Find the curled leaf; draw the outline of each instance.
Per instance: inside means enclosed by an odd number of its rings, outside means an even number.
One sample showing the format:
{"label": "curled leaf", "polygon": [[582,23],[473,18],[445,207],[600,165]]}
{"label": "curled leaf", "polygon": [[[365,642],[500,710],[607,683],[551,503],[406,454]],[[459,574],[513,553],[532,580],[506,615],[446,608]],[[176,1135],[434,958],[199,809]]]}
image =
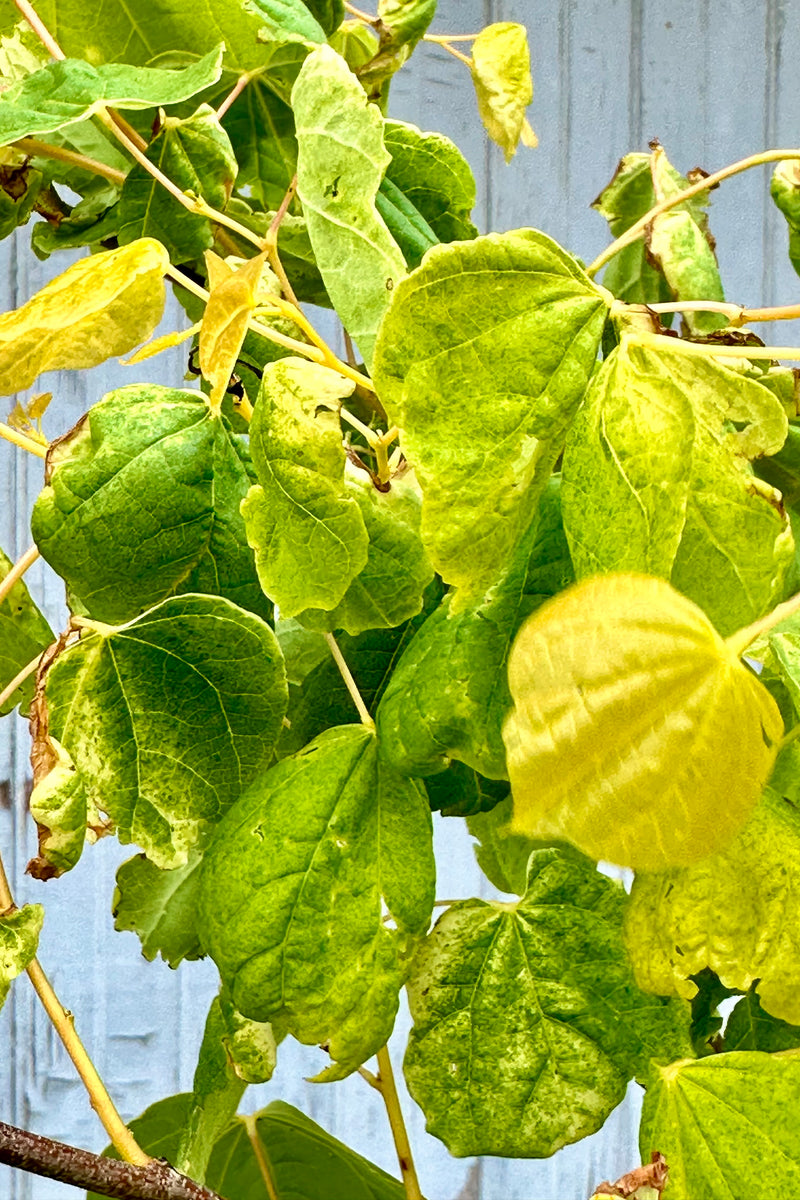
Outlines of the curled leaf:
{"label": "curled leaf", "polygon": [[692,863],[719,850],[740,831],[756,804],[773,764],[784,727],[775,702],[757,677],[739,662],[735,648],[719,636],[704,613],[664,581],[633,574],[589,578],[544,605],[521,629],[509,658],[509,686],[515,705],[503,729],[514,802],[516,830],[533,836],[566,838],[592,857],[638,868],[655,869]]}
{"label": "curled leaf", "polygon": [[473,43],[471,69],[481,119],[490,138],[502,148],[507,162],[514,156],[520,140],[530,146],[536,144],[535,135],[525,119],[525,111],[534,96],[526,28],[518,23],[503,22],[486,26]]}
{"label": "curled leaf", "polygon": [[19,308],[0,316],[0,394],[10,395],[29,387],[43,371],[62,369],[86,369],[127,352],[151,335],[161,318],[165,301],[164,273],[169,265],[169,257],[161,243],[146,237],[121,248],[99,253],[74,264]]}
{"label": "curled leaf", "polygon": [[202,322],[199,341],[199,360],[202,373],[211,385],[211,404],[218,408],[227,388],[246,335],[249,321],[256,307],[259,281],[266,259],[266,252],[256,256],[235,270],[211,252],[206,253],[211,291]]}
{"label": "curled leaf", "polygon": [[34,904],[0,915],[0,1007],[1,1009],[13,979],[24,971],[36,954],[39,934],[43,923],[44,911],[41,905]]}

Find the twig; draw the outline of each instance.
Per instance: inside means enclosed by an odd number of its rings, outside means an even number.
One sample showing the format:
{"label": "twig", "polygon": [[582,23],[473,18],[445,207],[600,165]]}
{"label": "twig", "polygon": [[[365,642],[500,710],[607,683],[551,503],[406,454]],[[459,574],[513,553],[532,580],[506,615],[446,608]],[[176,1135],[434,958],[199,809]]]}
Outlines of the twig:
{"label": "twig", "polygon": [[46,457],[48,447],[47,443],[42,443],[2,422],[0,422],[0,437],[37,456],[43,459]]}
{"label": "twig", "polygon": [[386,1109],[394,1141],[407,1200],[423,1200],[404,1120],[401,1110],[388,1048],[384,1046],[377,1054],[379,1073],[377,1078]]}
{"label": "twig", "polygon": [[297,187],[297,175],[295,172],[280,205],[271,222],[265,238],[265,244],[270,265],[278,278],[285,296],[299,310],[300,306],[279,256],[278,247],[278,234],[281,223],[295,194]]}
{"label": "twig", "polygon": [[0,582],[0,603],[2,603],[15,585],[40,556],[37,546],[33,545],[19,558],[5,577]]}
{"label": "twig", "polygon": [[18,672],[18,673],[0,693],[0,711],[21,684],[35,672],[40,663],[41,657],[41,653]]}
{"label": "twig", "polygon": [[39,17],[28,0],[14,0],[15,5],[53,59],[63,60],[66,56]]}
{"label": "twig", "polygon": [[246,72],[239,78],[234,86],[222,102],[216,111],[216,119],[220,121],[257,72]]}
{"label": "twig", "polygon": [[591,277],[623,248],[638,238],[657,216],[707,190],[726,179],[753,167],[771,162],[800,159],[800,150],[795,148],[769,151],[747,157],[703,178],[678,194],[662,201],[651,209],[631,227],[611,243],[586,269],[587,274]]}
{"label": "twig", "polygon": [[372,731],[375,727],[374,722],[361,695],[355,680],[332,633],[325,633],[325,638],[348,691],[355,705],[362,723]]}
{"label": "twig", "polygon": [[31,157],[37,156],[50,158],[80,168],[107,179],[111,183],[121,187],[126,177],[124,173],[99,161],[64,147],[52,145],[30,137],[24,137],[11,144],[14,148]]}
{"label": "twig", "polygon": [[[35,957],[26,970],[35,991],[74,1065],[87,1091],[91,1103],[117,1151],[127,1163],[145,1166],[153,1160],[140,1147],[122,1120],[75,1029],[72,1016],[62,1006],[38,961]],[[15,905],[1,857],[0,858],[0,911],[14,910]]]}
{"label": "twig", "polygon": [[257,1132],[256,1118],[251,1115],[242,1117],[243,1122],[267,1192],[269,1200],[279,1200],[277,1191],[269,1164],[265,1155],[263,1146]]}
{"label": "twig", "polygon": [[100,1156],[0,1122],[0,1162],[13,1167],[118,1200],[224,1200],[220,1196],[177,1172],[165,1161],[152,1159],[143,1167]]}

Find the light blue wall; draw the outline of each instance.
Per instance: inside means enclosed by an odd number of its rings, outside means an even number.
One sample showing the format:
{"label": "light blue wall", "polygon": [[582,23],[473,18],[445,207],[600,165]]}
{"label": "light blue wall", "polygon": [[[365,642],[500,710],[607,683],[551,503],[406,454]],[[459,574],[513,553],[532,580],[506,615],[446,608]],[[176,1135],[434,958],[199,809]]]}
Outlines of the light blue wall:
{"label": "light blue wall", "polygon": [[[440,1],[435,30],[472,33],[491,20],[519,20],[529,27],[537,92],[530,116],[541,144],[506,166],[499,151],[483,142],[467,71],[438,47],[424,46],[394,90],[393,115],[448,134],[467,153],[478,182],[478,220],[482,229],[540,227],[588,262],[607,242],[604,223],[588,206],[611,177],[620,156],[657,136],[683,172],[698,164],[710,171],[767,146],[794,146],[800,141],[800,111],[796,75],[800,54],[800,0],[560,0]],[[205,963],[186,964],[177,972],[142,960],[134,934],[113,934],[109,912],[115,867],[125,855],[110,839],[88,852],[72,875],[44,886],[22,874],[36,843],[25,810],[28,753],[25,726],[7,719],[0,730],[0,813],[0,839],[19,901],[44,899],[47,911],[40,956],[124,1115],[130,1119],[158,1097],[189,1087],[204,1014],[214,990],[214,970]],[[451,1160],[439,1144],[425,1135],[420,1114],[406,1103],[424,1193],[434,1200],[584,1200],[594,1183],[622,1174],[636,1159],[636,1095],[632,1095],[597,1136],[544,1163]],[[23,979],[15,988],[0,1018],[0,1118],[70,1142],[99,1150],[105,1139],[66,1057]],[[749,304],[796,301],[799,283],[786,260],[786,230],[769,201],[766,169],[732,180],[714,195],[712,216],[728,297]],[[358,1077],[333,1086],[309,1086],[303,1079],[320,1068],[318,1050],[282,1046],[278,1073],[270,1085],[247,1094],[253,1107],[281,1096],[391,1171],[394,1163],[380,1101]],[[26,520],[42,480],[40,464],[2,443],[0,544],[15,558],[31,543]],[[47,433],[61,433],[106,391],[137,376],[110,363],[83,378],[62,374],[36,384],[55,393]],[[439,820],[439,835],[447,837],[439,895],[481,894],[482,885],[462,823]],[[14,307],[40,287],[54,268],[31,259],[24,230],[18,245],[0,244],[0,277],[6,281],[0,308]],[[1,1200],[69,1200],[76,1191],[0,1168]],[[63,623],[63,591],[39,563],[28,578],[54,626]],[[162,382],[181,386],[185,354],[176,352],[161,360]],[[401,1020],[394,1057],[401,1056],[405,1025]]]}

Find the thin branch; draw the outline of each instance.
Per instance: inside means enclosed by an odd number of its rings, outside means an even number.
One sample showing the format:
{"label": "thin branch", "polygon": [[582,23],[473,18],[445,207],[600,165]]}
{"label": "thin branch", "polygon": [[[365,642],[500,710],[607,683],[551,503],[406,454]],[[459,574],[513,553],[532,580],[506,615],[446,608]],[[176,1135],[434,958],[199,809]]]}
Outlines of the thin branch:
{"label": "thin branch", "polygon": [[267,253],[269,262],[280,282],[284,295],[299,310],[300,306],[282,263],[278,251],[278,234],[281,223],[297,190],[297,175],[295,172],[280,205],[271,222],[265,238]]}
{"label": "thin branch", "polygon": [[37,561],[40,556],[37,546],[33,545],[19,558],[8,573],[0,582],[0,604],[4,601],[14,586],[24,575],[31,566]]}
{"label": "thin branch", "polygon": [[355,705],[362,723],[369,729],[374,730],[375,726],[372,718],[349,668],[332,633],[325,633],[325,638],[348,691]]}
{"label": "thin branch", "polygon": [[454,46],[450,44],[450,39],[428,37],[424,36],[422,40],[432,41],[440,46],[457,59],[472,69],[473,63],[471,58],[457,50]]}
{"label": "thin branch", "polygon": [[800,150],[794,148],[768,151],[747,157],[705,177],[681,192],[657,204],[602,252],[586,269],[588,275],[592,276],[623,248],[638,238],[656,217],[702,192],[707,190],[726,179],[753,167],[771,162],[800,159]]}
{"label": "thin branch", "polygon": [[220,1196],[177,1172],[166,1161],[153,1159],[144,1167],[100,1156],[0,1122],[0,1162],[16,1168],[118,1200],[224,1200]]}
{"label": "thin branch", "polygon": [[394,1141],[407,1200],[423,1200],[397,1091],[388,1049],[385,1045],[377,1054],[379,1072],[378,1079]]}
{"label": "thin branch", "polygon": [[264,1148],[257,1132],[256,1117],[249,1115],[242,1118],[255,1157],[270,1200],[279,1200],[277,1191],[270,1167],[264,1152]]}
{"label": "thin branch", "polygon": [[66,56],[39,17],[28,0],[14,0],[17,9],[27,21],[36,35],[51,57],[57,60],[63,60]]}
{"label": "thin branch", "polygon": [[41,652],[24,667],[17,674],[0,693],[0,711],[20,685],[35,672],[39,665],[41,660]]}
{"label": "thin branch", "polygon": [[216,111],[216,117],[219,122],[252,79],[259,73],[257,72],[247,72],[240,76],[235,85],[222,102]]}
{"label": "thin branch", "polygon": [[[48,1016],[72,1061],[88,1093],[91,1105],[95,1110],[117,1151],[126,1162],[142,1166],[149,1164],[152,1160],[140,1147],[122,1120],[79,1037],[75,1030],[72,1016],[62,1006],[38,961],[35,957],[27,967],[27,974]],[[14,910],[15,905],[1,857],[0,858],[0,911]]]}
{"label": "thin branch", "polygon": [[30,137],[24,137],[11,144],[14,148],[31,157],[36,156],[47,157],[84,170],[105,178],[110,182],[121,187],[126,177],[124,173],[99,161],[64,147],[52,145]]}
{"label": "thin branch", "polygon": [[47,456],[48,443],[42,443],[0,421],[0,437],[43,459]]}

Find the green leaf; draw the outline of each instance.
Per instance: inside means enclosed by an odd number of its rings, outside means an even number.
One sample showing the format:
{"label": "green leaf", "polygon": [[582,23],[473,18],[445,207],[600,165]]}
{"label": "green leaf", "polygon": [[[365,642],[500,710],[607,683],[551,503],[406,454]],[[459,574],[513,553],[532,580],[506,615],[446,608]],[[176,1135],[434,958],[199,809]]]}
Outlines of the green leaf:
{"label": "green leaf", "polygon": [[341,58],[329,47],[322,47],[307,56],[293,89],[292,102],[297,127],[298,157],[297,163],[298,189],[318,267],[333,304],[344,325],[357,344],[368,367],[371,363],[377,330],[394,290],[407,271],[403,257],[375,208],[375,199],[390,157],[383,144],[383,122],[378,110],[368,103],[362,87]]}
{"label": "green leaf", "polygon": [[143,109],[185,101],[220,79],[222,48],[218,45],[197,61],[178,70],[143,67],[132,68],[118,63],[94,66],[89,62],[70,59],[50,63],[0,94],[0,144],[8,145],[19,138],[49,133],[86,119],[107,105],[122,110]]}
{"label": "green leaf", "polygon": [[10,236],[16,228],[25,224],[29,220],[34,206],[45,183],[44,174],[29,163],[19,166],[9,164],[0,166],[0,239]]}
{"label": "green leaf", "polygon": [[[591,205],[608,221],[612,237],[617,238],[653,208],[657,202],[653,173],[653,154],[633,153],[621,158],[613,179]],[[648,257],[646,240],[640,238],[618,252],[604,268],[603,283],[616,297],[628,303],[641,304],[667,302],[674,298],[663,272]],[[659,163],[659,178],[661,190],[670,185],[673,194],[689,187],[689,181],[671,166],[662,151]],[[704,205],[708,197],[701,194],[670,211],[688,212],[696,224],[704,230]]]}
{"label": "green leaf", "polygon": [[790,1024],[772,1016],[763,1009],[756,994],[754,985],[747,994],[738,1001],[730,1015],[725,1030],[723,1045],[724,1051],[760,1051],[768,1053],[778,1053],[800,1047],[800,1026]]}
{"label": "green leaf", "polygon": [[201,855],[190,854],[186,865],[170,870],[161,870],[140,853],[118,867],[112,908],[116,931],[133,931],[139,936],[143,956],[151,962],[158,954],[174,969],[184,960],[195,960],[204,956],[196,928],[196,910],[199,891]]}
{"label": "green leaf", "polygon": [[162,317],[165,299],[164,274],[169,262],[165,248],[151,238],[78,261],[43,288],[18,309],[0,315],[0,395],[12,395],[30,386],[41,372],[62,369],[86,369],[132,349],[151,334]]}
{"label": "green leaf", "polygon": [[438,244],[439,239],[416,207],[389,178],[383,177],[375,201],[377,210],[392,237],[400,249],[407,265],[411,269],[418,266],[425,252],[433,245]]}
{"label": "green leaf", "polygon": [[332,369],[291,357],[265,367],[260,396],[250,428],[250,445],[259,484],[252,488],[242,506],[249,542],[256,552],[256,565],[262,588],[288,618],[310,607],[332,610],[341,602],[351,583],[367,563],[368,535],[359,505],[344,486],[345,457],[338,414],[340,400],[351,393],[354,385]]}
{"label": "green leaf", "polygon": [[379,42],[375,53],[362,65],[357,68],[357,74],[370,99],[385,107],[388,85],[392,77],[407,61],[435,15],[438,0],[378,0],[378,23],[376,27],[379,37]]}
{"label": "green leaf", "polygon": [[481,120],[490,138],[502,149],[507,163],[513,158],[521,139],[527,139],[528,144],[536,144],[525,118],[525,112],[533,98],[533,90],[527,32],[523,25],[502,21],[485,27],[473,42],[471,70]]}
{"label": "green leaf", "polygon": [[301,0],[254,0],[253,9],[258,12],[265,24],[265,29],[260,32],[261,39],[265,41],[271,39],[282,41],[300,39],[310,42],[324,42],[327,35],[306,4]]}
{"label": "green leaf", "polygon": [[[298,1110],[279,1100],[252,1116],[236,1118],[214,1145],[206,1176],[206,1185],[221,1195],[242,1200],[266,1200],[269,1195],[286,1200],[405,1200],[404,1185],[343,1144]],[[174,1161],[191,1096],[182,1093],[157,1102],[129,1125],[139,1144],[152,1155]],[[272,1193],[268,1193],[263,1171],[268,1172]],[[97,1193],[89,1193],[87,1200],[103,1200]],[[105,1154],[117,1157],[110,1149]]]}
{"label": "green leaf", "polygon": [[747,459],[778,451],[786,435],[786,416],[780,403],[769,389],[711,361],[623,342],[594,375],[585,401],[567,437],[563,466],[564,520],[578,578],[606,571],[632,571],[661,575],[699,604],[724,635],[762,616],[781,599],[794,551],[790,528],[778,496],[756,481]]}
{"label": "green leaf", "polygon": [[343,629],[353,637],[366,630],[395,627],[418,614],[423,607],[423,595],[433,578],[433,572],[419,537],[419,500],[413,486],[400,479],[393,481],[389,493],[379,492],[360,471],[358,478],[349,482],[347,492],[355,499],[362,516],[369,540],[366,565],[350,584],[340,603],[329,612],[312,609],[305,610],[300,618],[308,628],[324,631]]}
{"label": "green leaf", "polygon": [[800,883],[800,817],[795,806],[767,791],[743,830],[725,850],[686,869],[636,875],[626,927],[626,938],[640,987],[653,991],[692,997],[696,989],[689,977],[709,966],[727,987],[746,992],[754,982],[762,1004],[772,1016],[800,1026],[800,916],[797,912]]}
{"label": "green leaf", "polygon": [[167,600],[138,619],[116,629],[104,625],[64,652],[48,673],[46,688],[51,733],[63,744],[83,776],[90,801],[114,821],[121,843],[136,842],[157,866],[169,868],[185,865],[191,850],[201,844],[244,787],[268,764],[286,706],[286,686],[282,659],[272,630],[259,618],[218,597],[191,595]]}
{"label": "green leaf", "polygon": [[[183,120],[168,116],[146,151],[146,158],[183,191],[192,191],[218,210],[225,207],[237,174],[237,162],[227,133],[222,129],[212,108],[204,104],[190,117]],[[206,217],[190,213],[139,163],[130,168],[123,185],[119,203],[119,244],[125,244],[147,235],[158,240],[168,249],[173,265],[201,258],[204,251],[213,245],[211,222]]]}
{"label": "green leaf", "polygon": [[646,1070],[652,1058],[664,1063],[689,1050],[687,1007],[646,996],[635,987],[620,930],[626,900],[622,887],[597,873],[592,865],[553,849],[538,851],[532,856],[526,893],[517,904],[468,900],[450,906],[418,951],[408,989],[413,1025],[404,1066],[408,1089],[426,1114],[426,1127],[456,1155],[489,1154],[542,1158],[596,1130],[623,1097],[629,1078]]}
{"label": "green leaf", "polygon": [[[335,1079],[350,1073],[385,1043],[391,1031],[411,947],[427,927],[435,894],[429,807],[417,783],[399,777],[379,763],[376,736],[362,726],[351,725],[328,730],[297,755],[281,762],[253,784],[224,819],[205,858],[200,910],[202,941],[217,964],[235,1006],[246,1016],[259,1021],[276,1020],[304,1044],[325,1043],[335,1063],[316,1078]],[[382,921],[381,898],[397,924],[393,930]]]}
{"label": "green leaf", "polygon": [[83,197],[67,216],[57,225],[47,221],[36,222],[31,229],[31,248],[38,259],[45,260],[54,252],[60,249],[72,249],[90,246],[98,250],[102,249],[101,243],[117,236],[120,220],[117,204],[119,189],[104,180],[99,180],[84,189]]}
{"label": "green leaf", "polygon": [[482,593],[504,570],[515,545],[530,523],[593,368],[606,313],[606,300],[569,255],[543,234],[528,229],[432,248],[422,266],[400,285],[379,333],[373,377],[391,422],[403,430],[403,450],[414,465],[423,494],[422,536],[432,563],[446,581]]}
{"label": "green leaf", "polygon": [[483,596],[459,607],[457,594],[450,593],[419,630],[394,671],[377,714],[383,754],[395,768],[406,774],[428,776],[444,770],[450,759],[457,759],[490,779],[507,779],[502,723],[512,703],[505,676],[510,647],[523,620],[545,599],[572,580],[572,569],[560,519],[558,479],[549,481],[538,513],[518,547],[502,579]]}
{"label": "green leaf", "polygon": [[219,996],[212,1001],[208,1012],[194,1076],[192,1093],[175,1161],[176,1169],[201,1184],[205,1182],[206,1173],[215,1142],[226,1129],[233,1118],[247,1085],[235,1072],[228,1056],[225,1041],[229,1028],[226,1011],[232,1007]]}
{"label": "green leaf", "polygon": [[722,984],[714,972],[706,967],[691,978],[698,991],[691,997],[692,1013],[691,1040],[697,1057],[719,1052],[722,1040],[720,1033],[724,1022],[718,1007],[720,1002],[738,993]]}
{"label": "green leaf", "polygon": [[788,251],[790,260],[796,272],[800,275],[800,167],[796,160],[789,160],[778,164],[773,174],[770,187],[772,199],[787,221],[789,237]]}
{"label": "green leaf", "polygon": [[526,891],[528,861],[533,850],[542,847],[539,843],[512,830],[513,808],[511,798],[507,797],[489,811],[474,813],[467,818],[467,825],[470,833],[476,840],[474,851],[479,866],[490,882],[502,892],[522,896]]}
{"label": "green leaf", "polygon": [[[660,266],[672,296],[681,301],[701,300],[724,301],[725,297],[714,250],[715,243],[708,229],[708,219],[700,201],[696,198],[693,206],[677,205],[655,217],[647,229],[645,236],[647,251],[652,261]],[[684,189],[685,185],[677,180],[662,148],[653,149],[650,166],[656,202],[670,199]],[[692,336],[703,336],[727,325],[729,320],[722,314],[711,312],[685,312],[682,318]]]}
{"label": "green leaf", "polygon": [[2,1008],[13,980],[24,971],[36,955],[38,941],[44,918],[44,910],[40,904],[32,904],[0,915],[0,1008]]}
{"label": "green leaf", "polygon": [[800,1060],[796,1057],[775,1056],[759,1053],[734,1053],[675,1063],[657,1070],[645,1094],[639,1143],[644,1156],[657,1145],[669,1164],[669,1180],[664,1200],[726,1200],[764,1193],[765,1186],[779,1196],[792,1196],[800,1186],[800,1159],[792,1104],[800,1086]]}
{"label": "green leaf", "polygon": [[378,0],[378,15],[382,23],[390,30],[393,46],[415,46],[424,35],[435,14],[437,0]]}
{"label": "green leaf", "polygon": [[223,118],[223,126],[233,145],[238,163],[237,184],[239,188],[249,187],[252,198],[266,209],[277,209],[282,201],[296,169],[297,153],[293,111],[286,101],[275,95],[263,78],[256,78],[251,80]]}
{"label": "green leaf", "polygon": [[[33,601],[22,577],[14,585],[0,604],[0,690],[4,689],[28,663],[56,640],[49,625]],[[34,677],[30,676],[15,691],[0,709],[0,715],[5,715],[19,705],[23,705],[23,712],[32,699],[34,690]],[[0,549],[0,580],[5,579],[14,564]]]}
{"label": "green leaf", "polygon": [[443,816],[470,816],[492,810],[509,795],[509,786],[506,781],[489,780],[461,762],[454,760],[446,770],[426,778],[425,786],[431,811],[441,811]]}
{"label": "green leaf", "polygon": [[237,1011],[223,989],[220,995],[220,1009],[224,1024],[223,1041],[228,1059],[236,1076],[247,1084],[256,1084],[268,1082],[274,1073],[277,1059],[277,1045],[284,1035],[281,1030],[277,1034],[270,1024],[250,1020]]}
{"label": "green leaf", "polygon": [[50,453],[45,487],[33,507],[32,532],[42,555],[66,581],[71,591],[95,619],[116,623],[129,619],[174,593],[203,592],[220,595],[267,618],[272,610],[260,590],[239,507],[252,481],[253,472],[245,444],[208,405],[202,393],[176,390],[152,384],[117,389],[100,401]]}
{"label": "green leaf", "polygon": [[306,678],[317,666],[330,658],[330,648],[322,635],[306,629],[294,618],[280,618],[275,621],[275,631],[285,662],[288,681],[290,685],[300,686]]}
{"label": "green leaf", "polygon": [[477,236],[477,229],[469,218],[476,200],[476,185],[468,162],[449,139],[438,133],[423,133],[414,125],[388,119],[384,125],[384,145],[393,158],[386,170],[386,178],[396,185],[423,216],[441,242],[472,239]]}
{"label": "green leaf", "polygon": [[327,36],[333,34],[340,26],[344,17],[344,0],[305,0],[306,5]]}
{"label": "green leaf", "polygon": [[774,454],[757,460],[753,464],[755,473],[773,487],[779,490],[784,504],[788,508],[796,508],[800,502],[800,426],[790,421],[786,440],[781,448]]}
{"label": "green leaf", "polygon": [[754,809],[774,763],[783,726],[776,703],[755,675],[738,660],[736,647],[721,639],[702,611],[662,580],[645,576],[621,575],[586,579],[545,604],[520,630],[509,657],[508,682],[515,706],[503,729],[515,808],[515,830],[537,837],[565,838],[594,858],[650,870],[695,863],[731,842]]}

